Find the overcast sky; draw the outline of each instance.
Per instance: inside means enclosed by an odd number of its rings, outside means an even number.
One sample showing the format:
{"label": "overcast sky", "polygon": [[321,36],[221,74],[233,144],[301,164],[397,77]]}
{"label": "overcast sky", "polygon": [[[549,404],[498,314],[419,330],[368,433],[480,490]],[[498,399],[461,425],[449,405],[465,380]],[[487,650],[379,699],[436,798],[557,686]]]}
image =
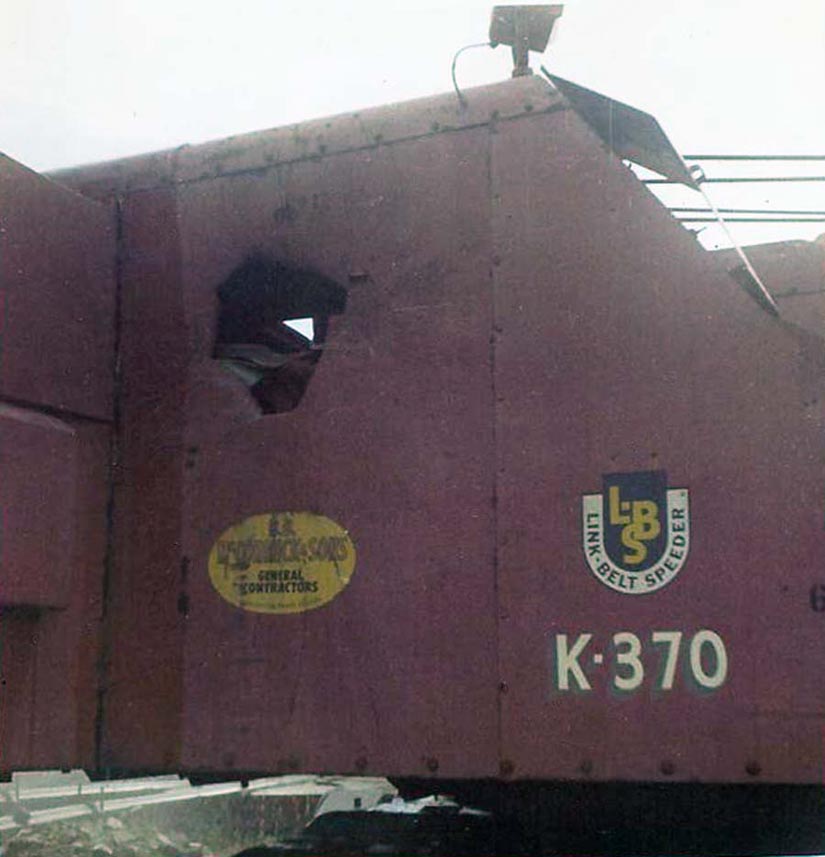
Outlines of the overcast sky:
{"label": "overcast sky", "polygon": [[[459,0],[436,3],[365,0],[317,4],[258,0],[138,0],[0,0],[0,150],[38,170],[128,155],[448,91],[452,54],[465,44],[486,40],[492,2]],[[825,0],[786,0],[779,4],[749,0],[569,0],[548,52],[537,60],[557,74],[653,113],[681,152],[825,154]],[[718,205],[825,209],[825,184],[710,188]],[[507,48],[466,52],[459,60],[458,75],[462,87],[506,79],[512,67]],[[735,226],[737,238],[745,243],[787,236],[810,238],[825,232],[825,223],[787,226]],[[825,163],[771,165],[778,174],[825,174]],[[700,206],[702,199],[672,193],[667,199]],[[731,174],[730,165],[708,164],[708,175]],[[740,170],[751,175],[758,169],[750,164]]]}

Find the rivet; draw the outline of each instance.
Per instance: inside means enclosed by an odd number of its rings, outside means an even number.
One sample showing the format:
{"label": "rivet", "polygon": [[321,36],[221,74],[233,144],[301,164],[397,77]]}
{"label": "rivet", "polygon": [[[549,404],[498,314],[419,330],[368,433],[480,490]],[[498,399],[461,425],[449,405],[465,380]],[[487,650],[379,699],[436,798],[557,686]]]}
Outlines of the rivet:
{"label": "rivet", "polygon": [[503,759],[500,763],[500,775],[503,777],[508,777],[512,775],[515,768],[514,764],[511,760],[507,759]]}
{"label": "rivet", "polygon": [[428,757],[425,762],[427,770],[432,773],[436,773],[439,768],[439,762],[437,758],[433,757]]}
{"label": "rivet", "polygon": [[579,769],[582,774],[589,775],[593,772],[593,762],[589,759],[584,759],[580,764]]}
{"label": "rivet", "polygon": [[368,760],[363,756],[359,756],[355,761],[354,766],[357,771],[362,772],[366,770],[368,766]]}
{"label": "rivet", "polygon": [[757,761],[753,760],[748,761],[745,767],[746,772],[751,776],[758,776],[762,771],[761,766]]}
{"label": "rivet", "polygon": [[660,766],[660,770],[663,775],[670,776],[675,773],[675,765],[671,760],[666,760],[661,762]]}

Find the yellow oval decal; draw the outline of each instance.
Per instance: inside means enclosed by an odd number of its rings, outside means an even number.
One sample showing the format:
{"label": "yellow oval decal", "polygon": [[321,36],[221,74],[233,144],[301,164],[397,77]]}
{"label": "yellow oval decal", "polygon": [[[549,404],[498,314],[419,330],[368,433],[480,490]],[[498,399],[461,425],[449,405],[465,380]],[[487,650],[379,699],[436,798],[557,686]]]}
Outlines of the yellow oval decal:
{"label": "yellow oval decal", "polygon": [[332,601],[349,583],[355,567],[355,549],[348,532],[327,517],[305,512],[277,512],[250,517],[225,531],[214,544],[209,556],[208,567],[210,579],[217,592],[228,602],[249,611],[268,613],[298,613],[318,608]]}

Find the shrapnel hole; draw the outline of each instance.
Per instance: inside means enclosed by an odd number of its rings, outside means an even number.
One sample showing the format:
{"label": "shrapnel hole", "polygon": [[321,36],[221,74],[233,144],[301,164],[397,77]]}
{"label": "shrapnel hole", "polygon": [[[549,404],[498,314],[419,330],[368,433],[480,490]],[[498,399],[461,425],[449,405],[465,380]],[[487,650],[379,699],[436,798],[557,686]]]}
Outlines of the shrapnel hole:
{"label": "shrapnel hole", "polygon": [[322,353],[327,334],[329,317],[344,312],[347,295],[346,289],[324,275],[274,260],[262,253],[254,253],[238,266],[218,288],[219,312],[213,357],[226,369],[244,382],[264,414],[287,412],[295,408],[303,397]]}

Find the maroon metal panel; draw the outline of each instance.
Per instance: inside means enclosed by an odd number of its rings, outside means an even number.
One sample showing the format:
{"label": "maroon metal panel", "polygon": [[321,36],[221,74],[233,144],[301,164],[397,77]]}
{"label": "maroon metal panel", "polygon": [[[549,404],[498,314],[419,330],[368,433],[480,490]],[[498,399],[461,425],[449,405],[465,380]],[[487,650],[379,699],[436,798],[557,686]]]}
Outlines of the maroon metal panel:
{"label": "maroon metal panel", "polygon": [[0,280],[3,284],[3,335],[0,368],[0,396],[104,419],[111,417],[114,328],[114,225],[111,210],[73,193],[0,155],[0,215],[5,229],[0,234]]}
{"label": "maroon metal panel", "polygon": [[4,474],[0,488],[0,512],[2,516],[2,543],[0,547],[0,606],[65,607],[69,597],[71,565],[67,560],[71,553],[77,514],[75,492],[78,479],[76,433],[70,425],[56,418],[18,408],[0,404],[0,473]]}
{"label": "maroon metal panel", "polygon": [[[814,242],[804,241],[787,241],[748,246],[745,250],[754,267],[779,306],[782,318],[800,326],[819,336],[825,335],[825,238]],[[713,256],[724,270],[731,270],[741,265],[741,260],[734,250],[713,251]]]}
{"label": "maroon metal panel", "polygon": [[[115,505],[115,552],[110,591],[102,759],[108,764],[136,767],[261,768],[300,767],[489,775],[496,771],[496,701],[492,505],[489,339],[487,134],[436,137],[441,128],[481,125],[557,105],[558,97],[542,86],[515,95],[494,86],[477,92],[457,123],[453,102],[442,98],[142,158],[63,173],[59,179],[100,199],[122,194],[122,461]],[[310,265],[346,284],[354,272],[348,312],[334,321],[328,347],[305,399],[295,412],[262,418],[247,391],[212,360],[217,286],[251,251],[264,251],[291,263]],[[228,526],[251,512],[299,508],[325,512],[350,529],[360,552],[355,581],[333,606],[304,617],[258,617],[233,610],[210,588],[204,563],[212,541]],[[356,722],[345,731],[327,703],[332,693],[347,701]],[[456,601],[473,608],[470,627],[453,622]],[[181,636],[186,633],[186,688],[181,701]],[[292,675],[288,695],[270,677]],[[395,690],[374,692],[388,676],[388,662]],[[276,733],[267,727],[274,716],[290,726]],[[473,728],[461,717],[472,709]]]}
{"label": "maroon metal panel", "polygon": [[0,304],[2,308],[2,338],[0,342],[0,702],[0,772],[27,767],[94,766],[94,735],[97,693],[98,639],[106,541],[111,402],[115,248],[111,207],[92,203],[0,156]]}
{"label": "maroon metal panel", "polygon": [[[497,692],[494,615],[491,394],[489,360],[489,213],[486,133],[467,133],[402,144],[189,187],[181,191],[180,217],[191,354],[186,446],[193,452],[185,493],[183,546],[190,563],[184,703],[183,767],[327,770],[487,776],[495,773]],[[348,285],[351,271],[369,275],[352,283],[346,313],[334,319],[330,339],[303,401],[292,412],[259,417],[245,389],[211,360],[218,283],[255,247]],[[215,594],[206,573],[207,554],[220,532],[247,516],[265,511],[321,512],[348,529],[357,551],[357,568],[348,589],[325,608],[297,615],[256,615],[232,608]]]}
{"label": "maroon metal panel", "polygon": [[180,581],[186,570],[181,563],[181,516],[185,501],[182,484],[184,463],[183,432],[187,394],[186,348],[187,330],[180,280],[176,198],[174,192],[162,190],[130,196],[122,202],[121,334],[120,347],[122,378],[120,397],[121,426],[113,521],[114,555],[110,578],[108,612],[105,632],[108,669],[103,705],[104,718],[100,749],[102,763],[133,769],[176,770],[179,758],[180,685],[183,650],[183,616],[177,611]]}
{"label": "maroon metal panel", "polygon": [[[510,689],[502,702],[502,753],[508,771],[519,778],[821,782],[825,694],[813,662],[825,644],[823,614],[812,610],[811,587],[820,580],[825,556],[822,343],[761,311],[615,159],[604,153],[590,132],[567,113],[501,127],[493,143],[494,240],[501,263],[495,272],[498,495],[502,677]],[[583,546],[582,497],[602,491],[603,474],[666,470],[669,487],[690,490],[692,536],[688,557],[676,580],[656,592],[636,596],[612,590],[588,569]],[[728,677],[717,690],[701,689],[687,674],[688,643],[701,628],[718,633],[728,652]],[[573,692],[564,692],[552,671],[559,669],[558,634],[565,634],[569,651],[584,632],[593,635],[578,659],[588,688],[565,671]],[[665,689],[661,670],[665,646],[652,644],[654,631],[684,633],[673,689]],[[632,643],[613,640],[622,631],[637,635],[645,677],[637,689],[621,692],[612,676],[633,680],[634,667],[617,665]]]}
{"label": "maroon metal panel", "polygon": [[[91,193],[124,192],[123,465],[116,506],[104,752],[107,762],[133,767],[363,771],[419,776],[608,780],[819,781],[822,761],[823,693],[809,653],[822,651],[824,627],[816,599],[823,565],[822,342],[761,311],[543,83],[522,79],[468,95],[466,111],[450,97],[157,155],[89,172]],[[346,313],[333,318],[328,342],[303,401],[291,412],[262,416],[243,384],[213,361],[219,284],[252,253],[319,270],[350,289]],[[289,615],[251,613],[230,605],[212,587],[206,568],[211,547],[227,528],[253,515],[294,511],[328,516],[347,529],[358,553],[355,574],[340,595],[321,609]],[[690,491],[692,542],[679,576],[655,593],[636,596],[611,590],[588,569],[583,545],[582,496],[599,494],[605,474],[667,471],[667,486]],[[717,688],[700,689],[690,677],[712,665],[687,653],[698,631],[713,631],[727,648],[728,672]],[[561,635],[571,642],[591,633],[579,665],[586,687],[567,693],[553,678]],[[615,690],[635,668],[617,664],[623,634],[637,638],[645,677],[631,693]],[[666,686],[654,632],[683,633],[672,688]],[[82,171],[64,178],[82,187]]]}
{"label": "maroon metal panel", "polygon": [[[82,423],[73,425],[74,459],[84,477],[76,482],[72,511],[46,501],[38,511],[47,531],[49,518],[73,529],[70,544],[50,568],[54,579],[62,579],[62,609],[41,609],[3,606],[0,610],[0,772],[33,767],[95,767],[94,735],[97,699],[98,637],[102,609],[101,592],[106,544],[106,514],[109,443],[109,427]],[[1,552],[3,578],[21,568],[5,549]],[[8,530],[4,528],[4,544],[10,542]],[[45,586],[41,591],[50,596],[53,589]],[[31,522],[35,533],[39,532],[38,521]],[[2,453],[6,458],[5,435]]]}

